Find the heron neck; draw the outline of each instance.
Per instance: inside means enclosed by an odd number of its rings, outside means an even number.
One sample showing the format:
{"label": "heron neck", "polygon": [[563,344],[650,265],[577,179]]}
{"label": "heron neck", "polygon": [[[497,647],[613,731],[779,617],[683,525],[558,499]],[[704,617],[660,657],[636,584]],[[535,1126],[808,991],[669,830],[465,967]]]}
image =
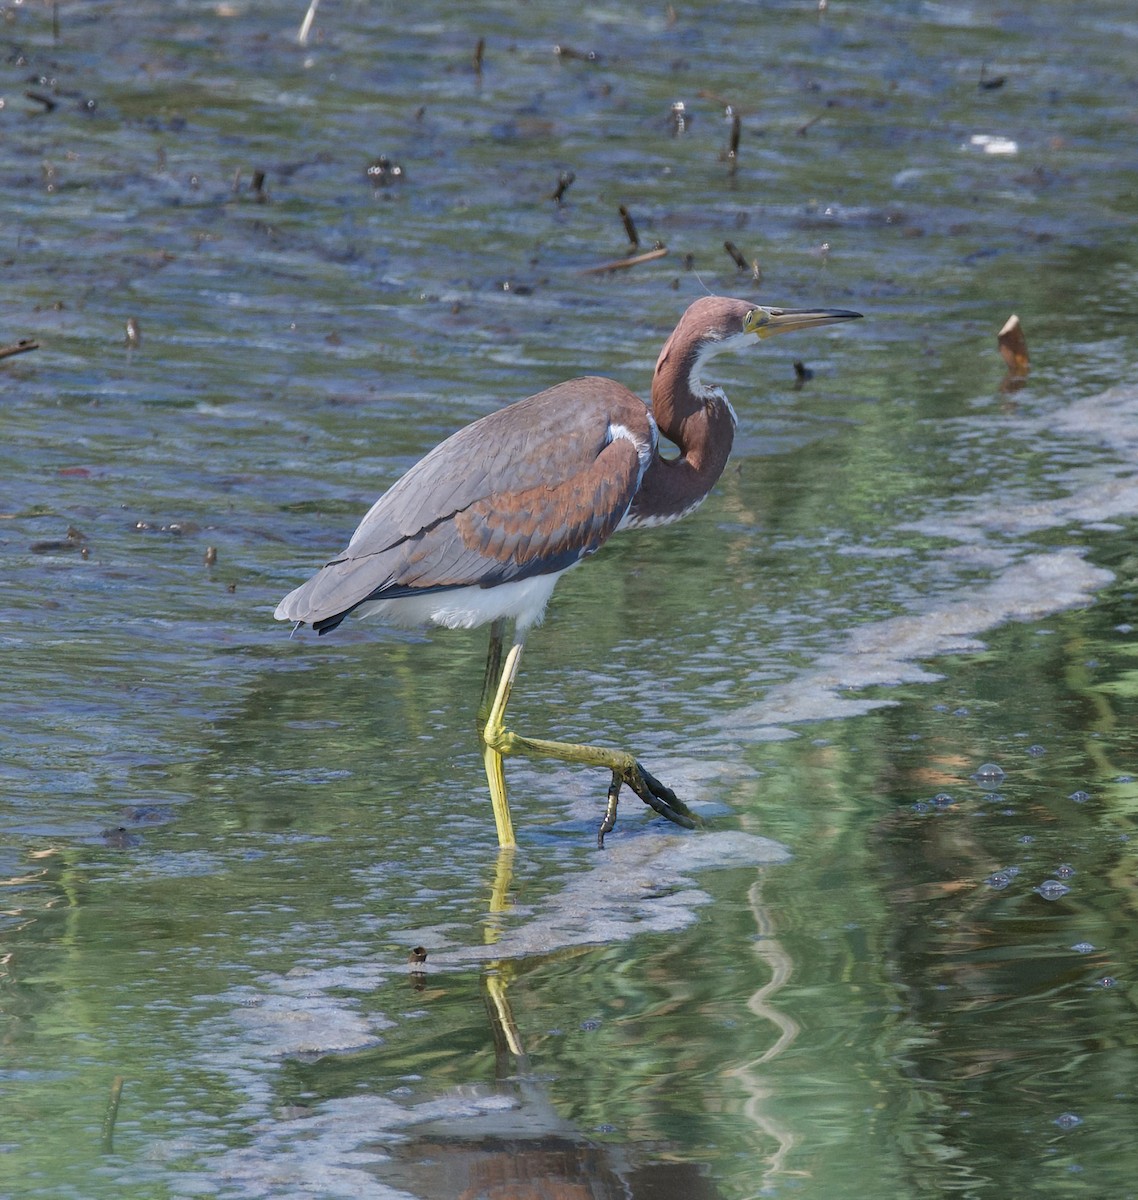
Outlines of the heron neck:
{"label": "heron neck", "polygon": [[694,355],[690,362],[672,360],[666,345],[657,366],[652,389],[653,416],[662,435],[675,444],[681,453],[675,458],[656,457],[645,474],[629,515],[634,522],[643,523],[674,520],[688,512],[702,501],[722,474],[731,453],[735,427],[734,415],[722,390],[699,386],[696,374],[699,364]]}

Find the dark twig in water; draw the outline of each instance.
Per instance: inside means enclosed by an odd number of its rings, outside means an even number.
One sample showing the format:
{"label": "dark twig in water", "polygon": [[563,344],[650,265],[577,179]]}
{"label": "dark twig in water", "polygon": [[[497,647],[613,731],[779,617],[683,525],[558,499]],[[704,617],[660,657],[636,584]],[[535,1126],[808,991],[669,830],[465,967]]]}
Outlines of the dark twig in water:
{"label": "dark twig in water", "polygon": [[729,240],[724,242],[724,249],[732,259],[740,270],[749,270],[749,265],[745,258],[734,243]]}
{"label": "dark twig in water", "polygon": [[573,48],[559,44],[557,44],[553,47],[553,51],[556,56],[563,59],[574,59],[582,61],[593,62],[599,61],[598,55],[593,51],[578,51]]}
{"label": "dark twig in water", "polygon": [[8,346],[0,347],[0,359],[6,358],[36,350],[40,348],[40,343],[32,339],[21,339],[20,341]]}
{"label": "dark twig in water", "polygon": [[477,42],[473,58],[473,66],[476,77],[481,78],[483,66],[485,45],[485,37],[480,37]]}
{"label": "dark twig in water", "polygon": [[725,156],[730,165],[732,175],[737,168],[738,151],[741,133],[741,116],[731,105],[726,108],[726,115],[730,118],[732,125],[729,147]]}
{"label": "dark twig in water", "polygon": [[811,128],[825,117],[829,111],[840,106],[838,101],[831,99],[826,102],[824,110],[818,113],[807,121],[797,129],[797,135],[803,137],[809,132]]}
{"label": "dark twig in water", "polygon": [[56,102],[53,98],[42,93],[31,90],[27,90],[24,95],[28,98],[44,106],[44,111],[47,113],[54,111],[57,106]]}
{"label": "dark twig in water", "polygon": [[813,378],[813,371],[809,368],[801,361],[796,360],[793,364],[795,375],[795,381],[794,386],[795,390],[801,390],[809,380]]}
{"label": "dark twig in water", "polygon": [[628,209],[624,204],[619,207],[619,213],[622,219],[625,231],[629,241],[633,247],[638,247],[640,243],[639,235],[632,217]]}
{"label": "dark twig in water", "polygon": [[390,160],[386,155],[382,155],[367,166],[366,175],[374,187],[383,187],[400,182],[405,178],[405,172],[401,165]]}
{"label": "dark twig in water", "polygon": [[565,193],[575,180],[575,173],[571,171],[565,171],[560,174],[557,187],[549,198],[554,201],[560,206],[563,202],[563,198]]}
{"label": "dark twig in water", "polygon": [[1006,83],[1006,77],[1002,75],[996,76],[989,78],[986,73],[987,67],[986,63],[982,64],[978,86],[982,90],[995,90],[1000,88]]}
{"label": "dark twig in water", "polygon": [[29,547],[29,552],[37,554],[52,554],[65,551],[78,550],[86,556],[87,539],[83,533],[73,526],[69,526],[66,535],[63,539],[51,539],[34,542]]}
{"label": "dark twig in water", "polygon": [[602,274],[630,268],[659,259],[667,255],[668,251],[666,246],[659,245],[653,250],[637,255],[613,261],[584,269],[580,274]]}
{"label": "dark twig in water", "polygon": [[101,1136],[101,1149],[103,1153],[113,1153],[113,1144],[114,1130],[124,1082],[124,1076],[116,1075],[113,1080],[107,1106],[102,1125]]}

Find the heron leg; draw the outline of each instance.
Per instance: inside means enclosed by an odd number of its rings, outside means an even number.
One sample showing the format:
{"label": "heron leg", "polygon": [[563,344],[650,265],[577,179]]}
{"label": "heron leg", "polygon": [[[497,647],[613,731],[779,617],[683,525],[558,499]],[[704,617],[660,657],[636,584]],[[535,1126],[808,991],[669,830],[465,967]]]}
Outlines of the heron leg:
{"label": "heron leg", "polygon": [[513,848],[516,844],[506,791],[502,755],[486,738],[485,730],[502,684],[502,653],[504,620],[498,619],[492,623],[483,687],[477,714],[477,724],[483,744],[484,764],[488,781],[499,844],[503,848]]}
{"label": "heron leg", "polygon": [[490,712],[500,682],[502,667],[502,651],[505,622],[504,618],[498,618],[491,625],[487,659],[481,696],[477,714],[477,720],[479,731],[483,729]]}
{"label": "heron leg", "polygon": [[[509,821],[501,764],[503,756],[520,753],[533,757],[549,757],[572,763],[607,768],[612,774],[605,815],[598,838],[598,845],[603,846],[603,836],[615,826],[617,805],[621,787],[627,784],[644,802],[673,823],[689,829],[698,827],[699,819],[675,794],[641,766],[633,754],[590,745],[524,737],[507,729],[504,722],[505,711],[519,666],[524,640],[519,637],[508,652],[494,699],[482,728],[486,764],[497,821],[499,811],[495,788],[497,779],[501,789],[501,801],[507,825]],[[502,845],[513,844],[502,841],[502,826],[499,822],[499,838]],[[491,775],[492,760],[498,775]]]}

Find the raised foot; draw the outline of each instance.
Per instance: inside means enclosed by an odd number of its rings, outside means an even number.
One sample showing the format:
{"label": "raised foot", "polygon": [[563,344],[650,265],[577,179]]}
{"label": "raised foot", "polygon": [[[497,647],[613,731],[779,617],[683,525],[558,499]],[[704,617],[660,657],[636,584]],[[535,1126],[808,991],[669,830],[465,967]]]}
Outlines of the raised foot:
{"label": "raised foot", "polygon": [[662,783],[638,762],[633,762],[630,769],[614,769],[608,793],[605,817],[598,832],[597,845],[603,850],[605,837],[615,826],[621,787],[626,784],[652,809],[673,823],[688,829],[695,829],[703,823],[671,789]]}

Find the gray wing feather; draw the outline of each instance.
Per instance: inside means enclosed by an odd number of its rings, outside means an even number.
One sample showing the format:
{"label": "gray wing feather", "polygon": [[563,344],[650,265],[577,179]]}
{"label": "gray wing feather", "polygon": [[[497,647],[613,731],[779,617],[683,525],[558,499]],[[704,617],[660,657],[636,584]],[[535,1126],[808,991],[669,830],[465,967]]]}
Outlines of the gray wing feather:
{"label": "gray wing feather", "polygon": [[611,441],[610,427],[617,423],[650,441],[653,428],[645,405],[630,392],[609,380],[586,378],[562,384],[486,416],[452,435],[417,463],[372,506],[353,535],[345,552],[281,601],[274,615],[291,621],[326,621],[370,599],[475,585],[487,586],[564,568],[600,547],[628,510],[645,467],[632,441]]}

